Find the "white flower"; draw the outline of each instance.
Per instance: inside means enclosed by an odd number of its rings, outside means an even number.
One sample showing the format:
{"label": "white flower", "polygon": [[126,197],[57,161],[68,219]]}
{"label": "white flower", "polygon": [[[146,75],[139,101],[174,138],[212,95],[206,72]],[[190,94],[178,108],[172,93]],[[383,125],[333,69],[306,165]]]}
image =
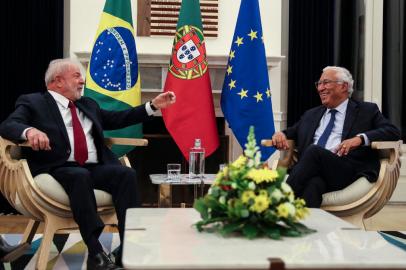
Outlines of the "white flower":
{"label": "white flower", "polygon": [[289,193],[293,192],[292,191],[291,187],[287,184],[288,183],[282,182],[281,187],[282,190],[285,194]]}
{"label": "white flower", "polygon": [[254,182],[250,181],[252,182],[249,182],[248,187],[250,190],[255,190],[256,186]]}
{"label": "white flower", "polygon": [[289,215],[292,216],[294,216],[296,211],[295,206],[289,202],[286,202],[285,205],[287,207]]}
{"label": "white flower", "polygon": [[255,165],[256,167],[260,165],[261,161],[260,158],[261,160],[261,152],[257,152],[254,159],[255,161]]}
{"label": "white flower", "polygon": [[271,198],[276,200],[277,202],[281,200],[282,199],[284,195],[283,194],[280,190],[281,189],[275,189],[271,194],[270,196]]}
{"label": "white flower", "polygon": [[226,200],[225,196],[221,196],[219,199],[219,201],[221,204],[225,204]]}
{"label": "white flower", "polygon": [[250,169],[251,168],[254,167],[255,163],[254,165],[254,160],[250,159],[249,158],[247,165]]}
{"label": "white flower", "polygon": [[294,193],[292,192],[290,192],[288,196],[289,201],[292,202],[294,201]]}

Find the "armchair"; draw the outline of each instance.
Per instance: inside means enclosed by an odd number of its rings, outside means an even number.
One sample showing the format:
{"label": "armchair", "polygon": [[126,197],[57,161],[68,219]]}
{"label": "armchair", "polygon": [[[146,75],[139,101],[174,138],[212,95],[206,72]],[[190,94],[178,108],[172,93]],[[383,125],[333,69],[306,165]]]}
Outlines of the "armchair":
{"label": "armchair", "polygon": [[[323,194],[322,203],[321,208],[361,228],[365,229],[364,220],[371,217],[380,211],[388,201],[392,195],[398,180],[400,172],[400,148],[403,141],[380,141],[371,143],[371,148],[375,149],[379,152],[380,160],[380,169],[378,178],[376,182],[371,183],[363,176],[344,189]],[[289,168],[297,161],[297,157],[295,153],[294,141],[289,140],[289,150],[282,154],[282,158],[273,165],[273,168],[282,167]],[[260,143],[265,146],[273,146],[272,140],[264,140]]]}
{"label": "armchair", "polygon": [[[22,243],[31,243],[40,223],[44,223],[43,236],[39,250],[36,265],[36,269],[46,269],[50,249],[54,234],[58,231],[69,229],[77,229],[78,227],[75,221],[73,220],[68,197],[61,185],[49,174],[41,174],[33,177],[29,169],[27,161],[20,156],[20,147],[30,147],[28,143],[20,144],[16,144],[0,137],[0,190],[12,206],[22,214],[31,218],[23,236]],[[106,225],[117,224],[117,221],[112,201],[111,195],[101,190],[95,190],[96,200],[99,214]],[[108,146],[115,144],[138,146],[146,146],[149,142],[144,139],[112,138],[107,138],[105,142]],[[122,164],[130,167],[129,159],[125,156],[121,158]]]}

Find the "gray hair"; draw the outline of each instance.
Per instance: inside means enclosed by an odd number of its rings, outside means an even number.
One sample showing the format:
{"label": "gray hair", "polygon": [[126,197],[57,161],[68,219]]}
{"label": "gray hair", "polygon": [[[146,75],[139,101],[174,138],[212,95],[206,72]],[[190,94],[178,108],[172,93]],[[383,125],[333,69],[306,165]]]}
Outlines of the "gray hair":
{"label": "gray hair", "polygon": [[50,62],[45,74],[45,83],[47,87],[53,80],[54,80],[57,75],[61,74],[66,71],[72,66],[78,66],[80,69],[81,67],[78,62],[72,59],[68,58],[64,58],[62,59],[57,59],[53,60]]}
{"label": "gray hair", "polygon": [[354,90],[353,87],[353,85],[354,81],[351,74],[346,68],[335,66],[328,66],[324,68],[323,71],[324,72],[328,70],[332,70],[336,72],[337,79],[341,80],[347,83],[348,85],[348,91],[350,98]]}

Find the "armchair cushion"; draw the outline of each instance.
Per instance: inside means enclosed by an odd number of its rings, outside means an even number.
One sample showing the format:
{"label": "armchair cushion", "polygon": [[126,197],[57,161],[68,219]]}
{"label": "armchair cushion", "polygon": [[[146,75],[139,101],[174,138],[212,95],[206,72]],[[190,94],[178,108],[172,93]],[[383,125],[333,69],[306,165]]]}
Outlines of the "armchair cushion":
{"label": "armchair cushion", "polygon": [[[35,182],[38,186],[41,191],[54,200],[65,205],[69,206],[70,204],[69,199],[66,193],[63,188],[51,175],[47,174],[40,174],[34,177]],[[98,207],[105,206],[109,206],[113,205],[112,200],[112,196],[108,193],[104,191],[100,190],[94,190],[95,195],[97,204]]]}
{"label": "armchair cushion", "polygon": [[361,177],[350,185],[345,188],[341,190],[330,192],[323,194],[322,199],[322,206],[334,206],[345,205],[357,201],[365,195],[371,190],[375,183],[369,182],[365,177]]}

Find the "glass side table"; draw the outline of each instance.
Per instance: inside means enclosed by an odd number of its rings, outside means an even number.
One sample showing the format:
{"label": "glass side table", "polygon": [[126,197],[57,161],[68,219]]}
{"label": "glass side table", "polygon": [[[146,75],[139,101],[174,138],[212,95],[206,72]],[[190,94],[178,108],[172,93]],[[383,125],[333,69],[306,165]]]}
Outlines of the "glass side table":
{"label": "glass side table", "polygon": [[216,174],[204,174],[203,179],[190,179],[187,174],[181,174],[179,181],[168,181],[167,174],[151,174],[150,177],[152,184],[156,184],[159,185],[158,203],[158,207],[172,207],[172,186],[177,185],[194,185],[194,199],[198,198],[198,190],[200,187],[200,196],[203,196],[204,189],[204,185],[212,184],[215,178]]}

